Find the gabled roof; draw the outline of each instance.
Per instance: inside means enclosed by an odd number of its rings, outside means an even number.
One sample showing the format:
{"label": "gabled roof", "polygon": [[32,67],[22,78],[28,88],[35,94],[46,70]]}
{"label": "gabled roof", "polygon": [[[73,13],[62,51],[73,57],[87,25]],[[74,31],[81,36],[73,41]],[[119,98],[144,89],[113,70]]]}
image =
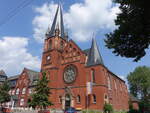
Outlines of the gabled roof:
{"label": "gabled roof", "polygon": [[80,51],[80,52],[84,53],[80,47],[75,43],[75,40],[74,42],[71,38],[69,41],[69,43],[73,43]]}
{"label": "gabled roof", "polygon": [[95,65],[100,64],[104,65],[102,58],[97,45],[95,38],[92,39],[92,44],[90,50],[88,54],[87,65],[86,63],[87,66],[91,66]]}
{"label": "gabled roof", "polygon": [[29,86],[34,85],[34,81],[37,81],[39,78],[39,72],[38,72],[25,68],[27,73],[30,80],[30,84],[28,85],[31,85]]}
{"label": "gabled roof", "polygon": [[0,70],[0,76],[6,76],[6,72],[5,74],[4,70]]}
{"label": "gabled roof", "polygon": [[13,76],[8,77],[7,81],[8,80],[9,81],[13,80],[17,80],[18,79],[20,75],[17,75]]}
{"label": "gabled roof", "polygon": [[55,36],[55,30],[58,29],[59,29],[59,36],[63,38],[65,37],[64,27],[63,18],[62,10],[61,5],[58,5],[54,19],[50,30],[49,27],[46,33],[47,38]]}
{"label": "gabled roof", "polygon": [[72,46],[73,46],[82,53],[85,54],[83,50],[81,50],[81,49],[71,38],[67,43],[67,44],[63,51],[63,54],[66,54],[65,51],[68,50],[70,44],[72,44]]}
{"label": "gabled roof", "polygon": [[16,85],[18,79],[20,75],[14,75],[16,76],[11,76],[7,79],[11,88],[14,88]]}

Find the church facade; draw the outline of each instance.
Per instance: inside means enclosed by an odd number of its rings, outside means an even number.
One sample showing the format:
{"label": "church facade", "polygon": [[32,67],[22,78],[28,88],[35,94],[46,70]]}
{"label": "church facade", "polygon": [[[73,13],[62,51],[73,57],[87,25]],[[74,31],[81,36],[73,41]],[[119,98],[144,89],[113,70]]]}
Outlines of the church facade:
{"label": "church facade", "polygon": [[[52,94],[49,98],[54,105],[49,108],[61,109],[65,109],[68,107],[74,107],[77,109],[93,109],[102,110],[105,103],[110,103],[115,110],[128,110],[128,94],[127,87],[124,80],[123,80],[113,73],[105,66],[103,61],[99,50],[95,38],[92,39],[92,43],[90,49],[82,50],[73,40],[69,39],[64,29],[63,18],[62,10],[59,4],[52,24],[51,29],[48,29],[45,36],[46,36],[44,44],[42,59],[41,70],[47,73],[47,78],[50,80],[49,85]],[[89,87],[91,91],[87,93],[87,83]]]}

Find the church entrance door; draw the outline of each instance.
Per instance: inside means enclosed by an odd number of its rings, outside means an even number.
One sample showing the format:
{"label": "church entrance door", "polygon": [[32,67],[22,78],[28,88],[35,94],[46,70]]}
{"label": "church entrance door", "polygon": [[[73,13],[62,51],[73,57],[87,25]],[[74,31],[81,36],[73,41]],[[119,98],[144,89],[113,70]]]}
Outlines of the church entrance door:
{"label": "church entrance door", "polygon": [[69,109],[67,108],[71,107],[71,96],[68,94],[66,94],[65,99],[65,109]]}

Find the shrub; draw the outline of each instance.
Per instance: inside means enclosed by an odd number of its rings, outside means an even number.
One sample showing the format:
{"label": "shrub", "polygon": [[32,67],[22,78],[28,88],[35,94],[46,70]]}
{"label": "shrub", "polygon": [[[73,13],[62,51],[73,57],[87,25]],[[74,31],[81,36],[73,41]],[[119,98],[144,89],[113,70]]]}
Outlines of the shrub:
{"label": "shrub", "polygon": [[138,110],[130,109],[128,113],[140,113]]}
{"label": "shrub", "polygon": [[139,112],[142,113],[150,113],[150,101],[146,100],[147,101],[143,100],[140,102],[139,103]]}
{"label": "shrub", "polygon": [[104,113],[96,110],[82,110],[82,113]]}
{"label": "shrub", "polygon": [[116,113],[128,113],[125,111],[115,111],[117,112],[113,112]]}
{"label": "shrub", "polygon": [[113,113],[113,108],[111,104],[105,104],[103,109],[104,111],[104,113]]}

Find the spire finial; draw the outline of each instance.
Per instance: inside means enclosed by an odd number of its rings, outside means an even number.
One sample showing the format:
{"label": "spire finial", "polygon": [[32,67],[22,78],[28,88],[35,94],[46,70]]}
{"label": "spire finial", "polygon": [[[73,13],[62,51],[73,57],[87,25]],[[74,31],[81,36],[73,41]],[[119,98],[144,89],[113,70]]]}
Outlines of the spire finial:
{"label": "spire finial", "polygon": [[59,29],[59,36],[62,38],[64,38],[65,35],[64,30],[63,18],[62,9],[60,3],[58,3],[58,5],[54,19],[50,30],[48,30],[46,34],[47,38],[49,38],[55,36],[55,32],[58,27]]}

